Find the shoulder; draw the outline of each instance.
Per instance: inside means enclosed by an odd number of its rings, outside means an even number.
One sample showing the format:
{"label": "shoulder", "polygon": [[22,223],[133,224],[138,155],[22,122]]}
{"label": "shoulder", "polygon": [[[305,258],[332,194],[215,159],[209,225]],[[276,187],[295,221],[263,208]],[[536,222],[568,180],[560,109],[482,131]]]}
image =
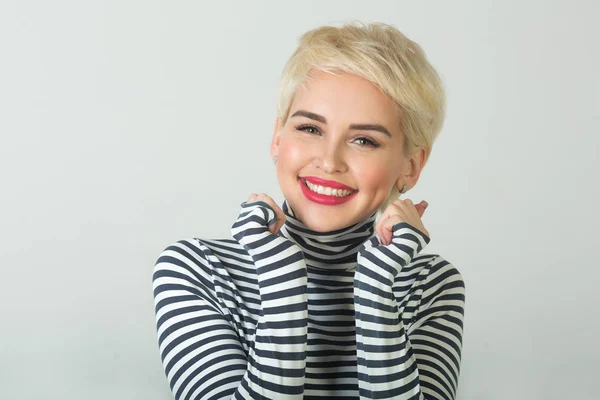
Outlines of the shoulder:
{"label": "shoulder", "polygon": [[219,260],[219,253],[242,253],[244,249],[232,239],[202,239],[195,237],[190,237],[173,242],[167,246],[159,253],[154,265],[155,272],[161,269],[183,269],[187,270],[194,269],[205,269],[211,266],[212,263]]}
{"label": "shoulder", "polygon": [[457,268],[450,261],[438,254],[423,254],[425,255],[415,257],[415,262],[424,263],[424,269],[429,281],[451,281],[460,282],[464,287],[464,280],[462,275]]}
{"label": "shoulder", "polygon": [[421,286],[420,317],[426,319],[434,315],[451,313],[461,320],[464,313],[464,306],[466,298],[465,287],[465,283],[462,275],[456,267],[446,259],[439,255],[424,255],[422,260],[426,263],[421,276],[420,285]]}
{"label": "shoulder", "polygon": [[153,280],[166,272],[170,274],[174,271],[184,274],[194,276],[195,278],[211,276],[217,271],[221,270],[225,266],[242,266],[251,263],[251,258],[243,247],[235,239],[206,239],[195,237],[191,237],[176,241],[165,247],[159,254],[155,262]]}
{"label": "shoulder", "polygon": [[412,332],[416,329],[432,319],[445,319],[447,324],[455,324],[456,329],[461,328],[464,316],[465,298],[465,284],[461,273],[450,261],[437,254],[420,254],[412,260],[410,265],[414,270],[414,279],[412,287],[406,287],[405,290],[409,293],[407,303],[412,306],[413,314],[408,315],[410,319],[407,329]]}
{"label": "shoulder", "polygon": [[201,242],[196,238],[190,237],[173,242],[164,248],[159,254],[155,262],[153,272],[153,282],[175,279],[174,278],[187,280],[191,281],[198,280],[199,274],[203,276],[211,275],[208,272],[210,265],[205,249]]}
{"label": "shoulder", "polygon": [[190,237],[173,242],[167,246],[160,252],[154,265],[165,264],[179,264],[200,259],[206,259],[205,249],[202,243],[198,238]]}
{"label": "shoulder", "polygon": [[441,289],[449,289],[453,287],[465,289],[465,283],[462,275],[456,267],[447,259],[437,254],[425,254],[421,253],[414,257],[411,261],[396,278],[397,283],[402,282],[406,283],[407,280],[411,281],[414,286],[419,286],[422,290]]}
{"label": "shoulder", "polygon": [[207,260],[212,256],[218,256],[222,254],[237,254],[243,256],[247,256],[247,252],[238,242],[233,239],[209,239],[194,237],[190,237],[171,243],[160,252],[158,257],[156,263],[167,261],[173,261],[173,258],[182,259],[202,259]]}

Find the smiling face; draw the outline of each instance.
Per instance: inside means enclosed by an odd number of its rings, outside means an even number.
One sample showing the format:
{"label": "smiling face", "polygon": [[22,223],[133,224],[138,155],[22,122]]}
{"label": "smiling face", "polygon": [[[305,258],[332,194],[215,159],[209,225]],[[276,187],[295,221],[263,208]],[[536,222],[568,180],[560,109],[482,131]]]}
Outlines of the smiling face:
{"label": "smiling face", "polygon": [[403,146],[404,139],[399,127],[399,112],[395,103],[375,86],[364,78],[348,73],[340,73],[336,76],[322,71],[315,71],[310,75],[313,79],[298,90],[292,103],[288,119],[283,126],[276,126],[271,147],[271,156],[278,155],[276,168],[278,180],[284,196],[298,218],[314,231],[325,232],[343,228],[364,220],[381,206],[387,198],[393,185],[400,186],[405,183],[412,187],[418,178],[419,168],[415,169],[410,159],[404,157]]}

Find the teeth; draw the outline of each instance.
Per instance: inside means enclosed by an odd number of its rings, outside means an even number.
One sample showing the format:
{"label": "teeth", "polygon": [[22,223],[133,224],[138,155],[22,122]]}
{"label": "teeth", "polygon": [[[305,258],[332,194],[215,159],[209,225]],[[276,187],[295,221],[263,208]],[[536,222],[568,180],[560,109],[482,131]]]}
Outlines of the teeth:
{"label": "teeth", "polygon": [[325,187],[318,185],[313,184],[305,180],[303,181],[311,191],[315,192],[319,194],[330,196],[340,197],[344,197],[349,195],[354,191],[348,190],[338,189],[334,189],[330,187]]}

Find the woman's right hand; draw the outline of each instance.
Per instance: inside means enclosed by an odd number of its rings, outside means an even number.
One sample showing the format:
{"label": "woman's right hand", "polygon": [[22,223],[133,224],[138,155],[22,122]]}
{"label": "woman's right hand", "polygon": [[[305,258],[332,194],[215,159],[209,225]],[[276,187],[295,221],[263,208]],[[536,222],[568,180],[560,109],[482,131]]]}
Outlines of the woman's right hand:
{"label": "woman's right hand", "polygon": [[256,194],[252,193],[246,201],[247,204],[262,201],[268,204],[272,209],[276,216],[275,220],[271,221],[270,225],[268,225],[268,230],[273,234],[278,234],[279,230],[284,223],[286,219],[285,215],[281,209],[271,197],[264,193]]}

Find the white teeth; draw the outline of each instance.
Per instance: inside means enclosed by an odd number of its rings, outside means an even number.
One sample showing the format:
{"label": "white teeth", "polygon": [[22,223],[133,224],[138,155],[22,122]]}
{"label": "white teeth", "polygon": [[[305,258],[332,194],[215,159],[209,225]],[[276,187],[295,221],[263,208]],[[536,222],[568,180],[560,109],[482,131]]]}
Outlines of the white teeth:
{"label": "white teeth", "polygon": [[325,187],[318,185],[313,184],[307,181],[303,180],[310,190],[323,195],[339,197],[344,197],[349,195],[354,192],[350,190],[334,189],[330,187]]}

